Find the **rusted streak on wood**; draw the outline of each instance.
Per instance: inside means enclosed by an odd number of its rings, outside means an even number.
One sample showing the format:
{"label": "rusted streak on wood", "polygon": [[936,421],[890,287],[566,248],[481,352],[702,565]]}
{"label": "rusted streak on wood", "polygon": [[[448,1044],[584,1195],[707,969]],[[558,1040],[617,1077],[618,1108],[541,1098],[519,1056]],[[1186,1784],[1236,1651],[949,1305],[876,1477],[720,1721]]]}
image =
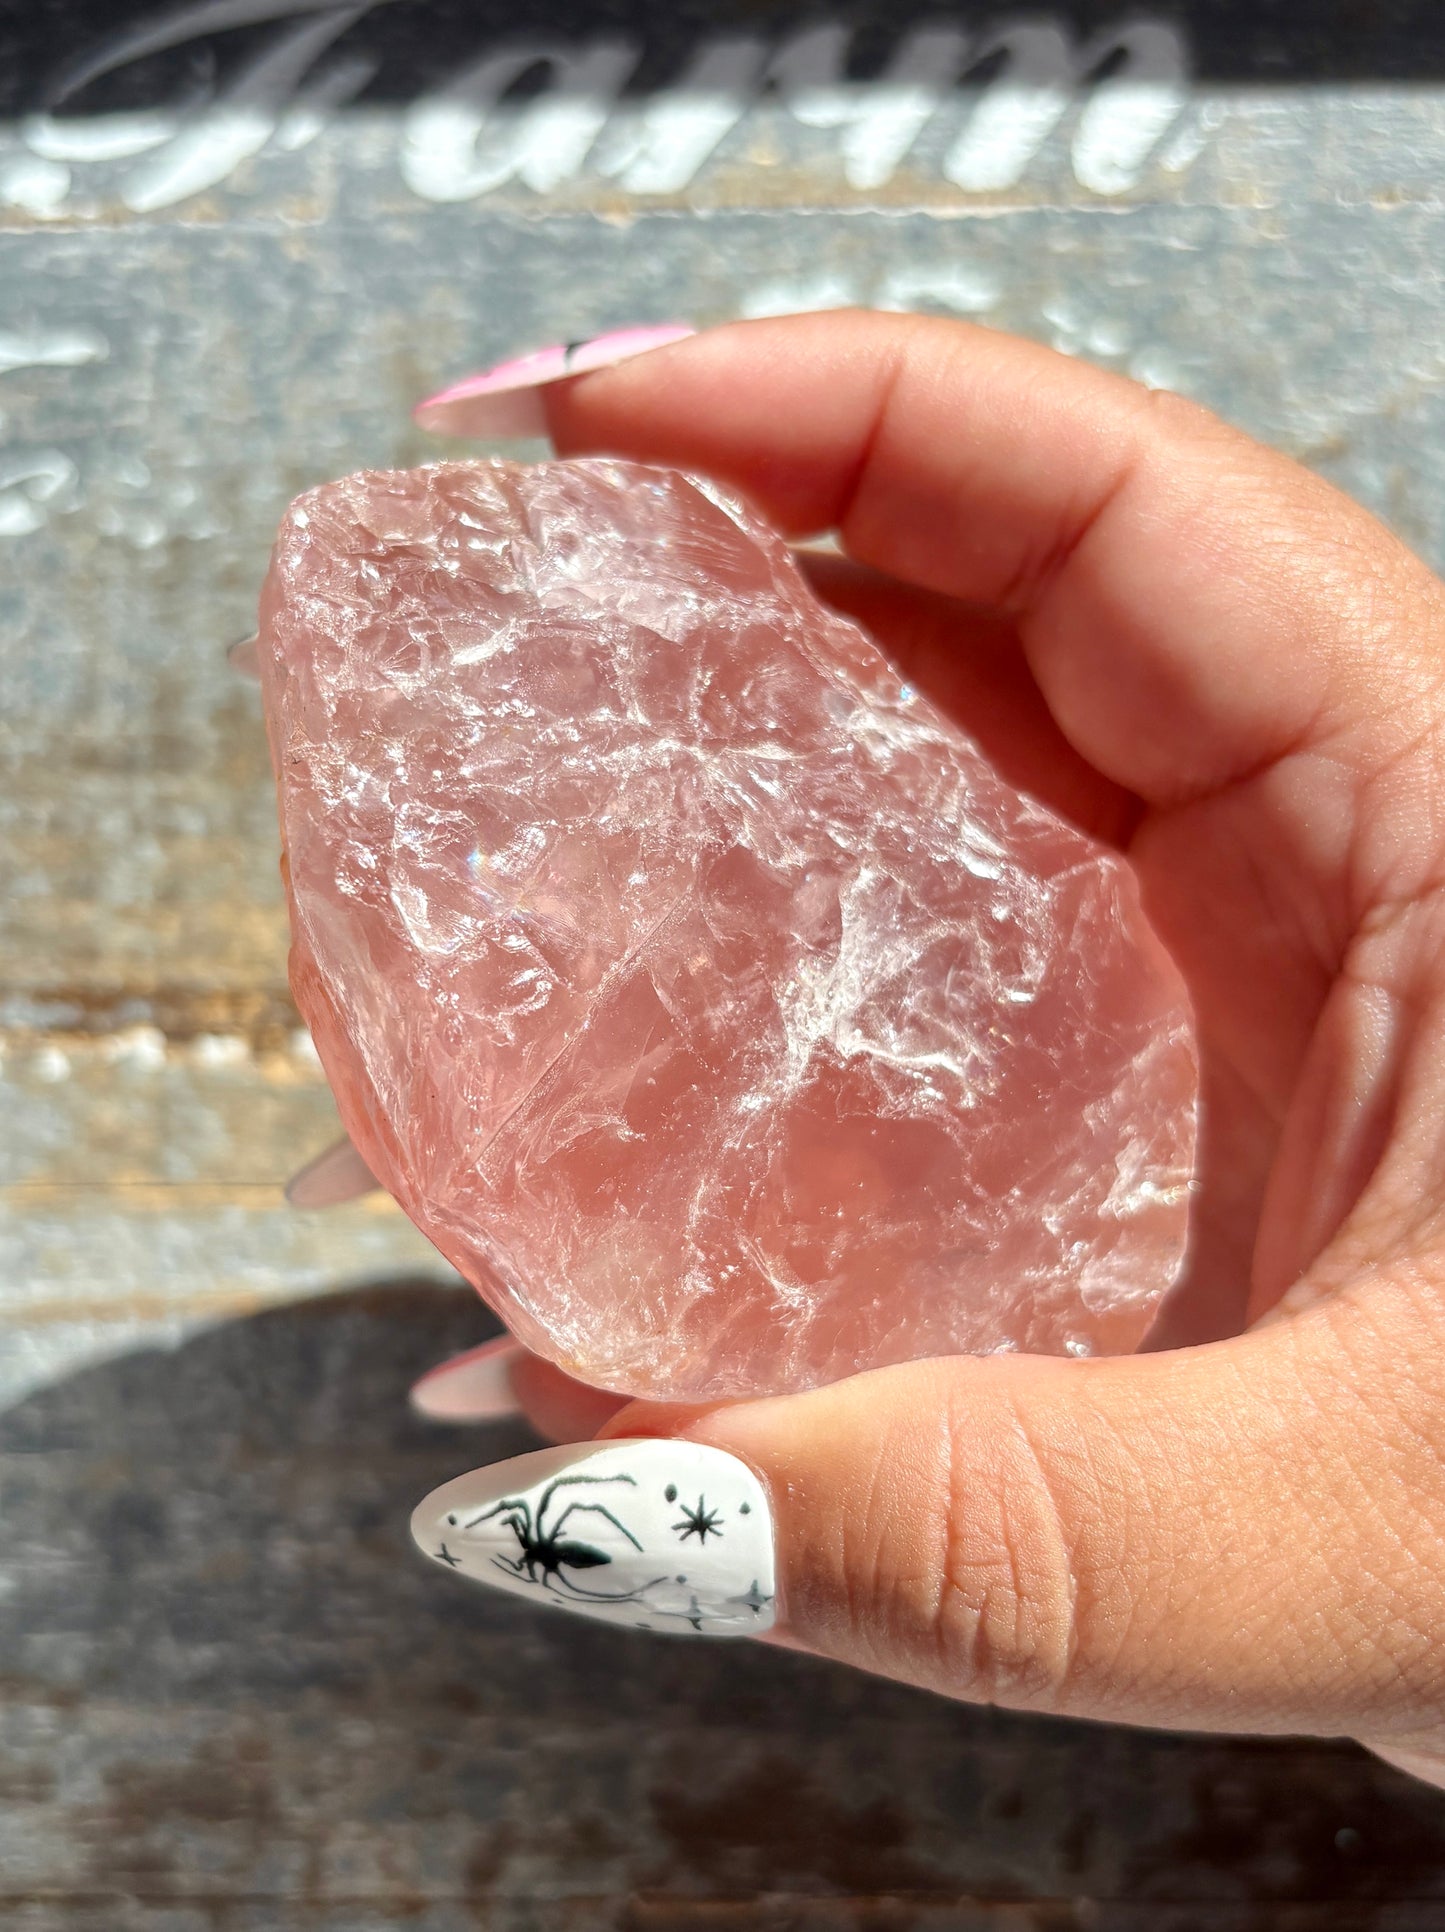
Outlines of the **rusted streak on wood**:
{"label": "rusted streak on wood", "polygon": [[[274,1179],[212,1183],[163,1182],[146,1179],[131,1181],[57,1181],[19,1182],[0,1187],[0,1206],[41,1210],[52,1205],[72,1213],[79,1204],[145,1216],[183,1215],[230,1207],[281,1209],[284,1203],[283,1189],[289,1170]],[[379,1191],[351,1203],[350,1213],[390,1220],[404,1217],[392,1198]]]}
{"label": "rusted streak on wood", "polygon": [[242,1036],[253,1053],[282,1052],[302,1023],[284,982],[269,987],[178,984],[132,976],[126,983],[66,981],[0,982],[0,1012],[7,1001],[24,1000],[29,1006],[64,1016],[56,1026],[0,1028],[0,1040],[26,1041],[37,1035],[81,1042],[127,1029],[140,1021],[154,1026],[170,1040],[182,1044],[207,1033]]}
{"label": "rusted streak on wood", "polygon": [[243,1319],[272,1306],[271,1298],[260,1292],[240,1293],[228,1290],[197,1291],[189,1296],[139,1293],[123,1288],[114,1294],[32,1302],[14,1311],[0,1310],[0,1329],[42,1329],[55,1324],[149,1324],[194,1315],[216,1320]]}

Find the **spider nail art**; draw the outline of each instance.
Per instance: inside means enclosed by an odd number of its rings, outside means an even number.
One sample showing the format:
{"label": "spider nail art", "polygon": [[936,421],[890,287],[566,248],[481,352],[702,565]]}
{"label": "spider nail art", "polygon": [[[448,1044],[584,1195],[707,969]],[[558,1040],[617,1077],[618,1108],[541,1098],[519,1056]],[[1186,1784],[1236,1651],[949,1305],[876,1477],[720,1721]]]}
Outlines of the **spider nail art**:
{"label": "spider nail art", "polygon": [[437,1563],[505,1590],[625,1627],[708,1635],[754,1635],[774,1622],[774,1565],[771,1518],[765,1493],[753,1470],[724,1451],[687,1442],[641,1439],[574,1445],[531,1453],[457,1478],[431,1493],[412,1514],[412,1533],[420,1548]]}

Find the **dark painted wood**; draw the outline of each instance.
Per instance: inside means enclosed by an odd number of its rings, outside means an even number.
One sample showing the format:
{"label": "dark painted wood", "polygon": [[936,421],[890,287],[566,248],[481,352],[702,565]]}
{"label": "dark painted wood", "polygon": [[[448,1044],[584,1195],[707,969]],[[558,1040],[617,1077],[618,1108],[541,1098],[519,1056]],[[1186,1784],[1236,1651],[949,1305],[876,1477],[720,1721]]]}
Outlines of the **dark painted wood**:
{"label": "dark painted wood", "polygon": [[406,1513],[429,1485],[473,1463],[530,1446],[521,1424],[463,1433],[420,1423],[404,1407],[409,1378],[442,1353],[484,1336],[489,1321],[469,1296],[419,1282],[364,1288],[220,1326],[174,1352],[133,1353],[35,1394],[0,1419],[0,1487],[10,1588],[0,1607],[0,1925],[71,1932],[250,1932],[250,1928],[618,1928],[618,1932],[784,1928],[1029,1928],[1031,1932],[1418,1932],[1445,1924],[1445,1795],[1408,1782],[1346,1744],[1164,1737],[964,1708],[759,1645],[697,1645],[599,1628],[441,1578],[409,1548]]}
{"label": "dark painted wood", "polygon": [[[1435,0],[1156,0],[1145,8],[1122,8],[1113,0],[1051,0],[1047,6],[1007,6],[992,0],[965,0],[965,4],[901,6],[894,0],[833,0],[825,15],[848,23],[856,34],[855,74],[875,73],[905,27],[921,19],[954,19],[978,28],[1023,15],[1061,21],[1082,38],[1141,14],[1174,23],[1195,49],[1199,77],[1234,84],[1419,79],[1445,74],[1445,18]],[[674,83],[694,43],[704,34],[785,33],[817,23],[825,10],[807,0],[677,0],[671,5],[621,5],[618,0],[535,0],[522,19],[510,0],[374,0],[336,44],[372,65],[364,97],[370,103],[404,101],[447,82],[480,49],[504,39],[598,36],[629,26],[644,28],[651,53],[633,85],[644,91]],[[202,7],[192,4],[199,28],[181,42],[72,90],[99,43],[149,29],[160,8],[151,0],[0,0],[0,115],[34,111],[61,96],[68,110],[111,111],[155,106],[224,80],[264,44],[269,17],[258,5],[245,23],[240,9],[215,6],[208,32]]]}

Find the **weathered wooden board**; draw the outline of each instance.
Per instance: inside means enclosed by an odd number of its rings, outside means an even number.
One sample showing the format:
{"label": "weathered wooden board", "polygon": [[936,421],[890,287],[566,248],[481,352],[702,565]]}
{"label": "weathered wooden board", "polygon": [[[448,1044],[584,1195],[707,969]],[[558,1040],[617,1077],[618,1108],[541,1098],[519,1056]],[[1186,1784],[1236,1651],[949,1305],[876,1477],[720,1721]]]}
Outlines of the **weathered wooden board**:
{"label": "weathered wooden board", "polygon": [[762,1649],[701,1652],[557,1623],[440,1583],[405,1548],[406,1510],[433,1481],[522,1440],[429,1433],[403,1413],[407,1377],[487,1321],[398,1214],[372,1204],[320,1219],[287,1212],[279,1182],[335,1130],[330,1101],[286,993],[273,806],[254,692],[223,665],[223,643],[247,630],[276,517],[298,487],[360,464],[422,460],[407,408],[436,383],[508,350],[624,322],[863,302],[979,317],[1204,399],[1342,481],[1437,562],[1445,556],[1445,37],[1435,8],[1160,7],[1149,18],[1090,3],[1030,14],[848,2],[829,15],[769,3],[632,9],[543,0],[521,29],[508,7],[425,0],[165,0],[148,7],[0,0],[0,668],[0,1923],[42,1932],[499,1927],[1029,1927],[1161,1932],[1445,1927],[1445,1802],[1343,1747],[1154,1738],[963,1711]]}
{"label": "weathered wooden board", "polygon": [[0,1606],[6,1696],[0,1718],[0,1924],[52,1928],[421,1927],[553,1928],[1069,1928],[1069,1932],[1209,1932],[1445,1925],[1445,1801],[1345,1746],[1169,1738],[974,1711],[757,1645],[700,1646],[582,1624],[443,1578],[409,1555],[405,1523],[411,1500],[458,1467],[525,1446],[520,1425],[458,1435],[408,1418],[407,1380],[434,1356],[484,1334],[487,1321],[468,1294],[399,1283],[222,1323],[174,1352],[135,1352],[28,1397],[0,1420],[7,1590]]}

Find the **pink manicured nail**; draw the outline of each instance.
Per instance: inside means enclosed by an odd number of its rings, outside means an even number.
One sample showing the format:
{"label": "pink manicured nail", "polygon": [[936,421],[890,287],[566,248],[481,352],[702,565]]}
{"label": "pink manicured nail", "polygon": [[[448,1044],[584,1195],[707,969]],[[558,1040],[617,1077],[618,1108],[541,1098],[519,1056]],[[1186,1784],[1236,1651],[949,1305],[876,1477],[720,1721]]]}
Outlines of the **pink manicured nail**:
{"label": "pink manicured nail", "polygon": [[285,1194],[290,1205],[299,1209],[319,1209],[345,1203],[377,1189],[380,1184],[348,1138],[343,1138],[298,1171],[286,1185]]}
{"label": "pink manicured nail", "polygon": [[510,1381],[510,1365],[522,1352],[521,1345],[509,1334],[502,1334],[486,1344],[443,1362],[420,1379],[409,1392],[413,1408],[430,1419],[453,1422],[472,1422],[499,1419],[521,1412]]}
{"label": "pink manicured nail", "polygon": [[227,661],[231,667],[243,675],[259,679],[260,673],[258,649],[259,637],[255,633],[230,643],[226,650]]}
{"label": "pink manicured nail", "polygon": [[529,437],[546,435],[546,418],[539,390],[561,380],[610,366],[696,333],[689,325],[665,324],[616,330],[594,338],[552,346],[506,361],[450,387],[420,403],[412,413],[419,427],[442,434],[473,437]]}

